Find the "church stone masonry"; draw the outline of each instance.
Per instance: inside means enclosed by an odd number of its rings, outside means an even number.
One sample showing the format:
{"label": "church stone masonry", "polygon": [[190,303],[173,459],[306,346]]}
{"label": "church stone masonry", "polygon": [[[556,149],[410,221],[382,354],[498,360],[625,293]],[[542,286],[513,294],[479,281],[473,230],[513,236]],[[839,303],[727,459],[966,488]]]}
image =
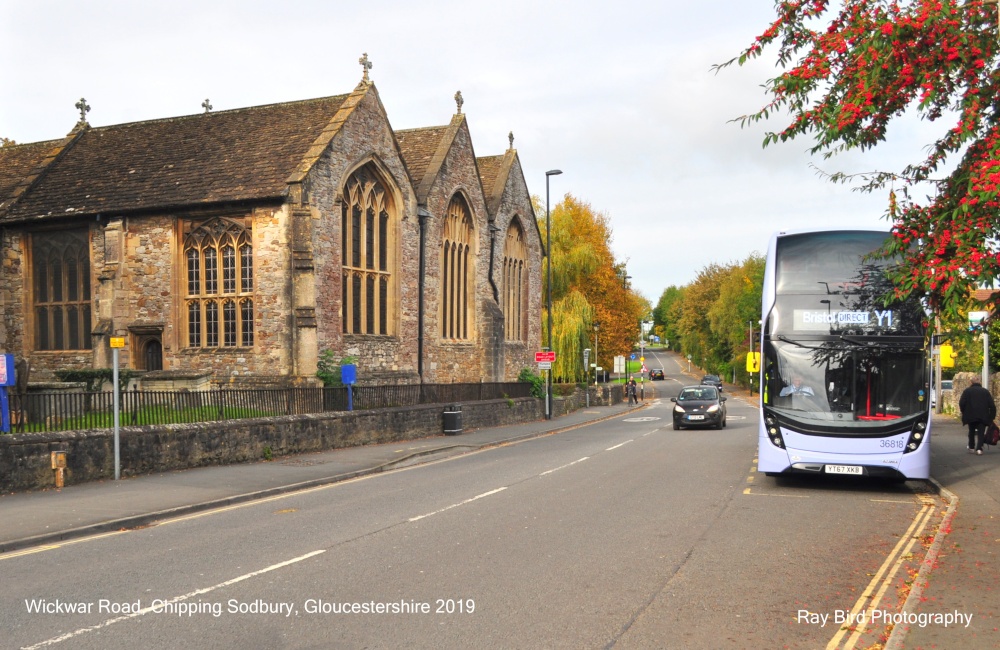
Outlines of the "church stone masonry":
{"label": "church stone masonry", "polygon": [[315,384],[318,358],[327,350],[335,358],[356,357],[362,384],[510,381],[531,364],[540,336],[542,240],[513,140],[505,154],[477,159],[459,93],[458,110],[448,125],[394,132],[364,60],[364,80],[348,95],[216,112],[188,116],[94,128],[86,122],[87,102],[80,101],[81,121],[64,139],[0,148],[0,287],[3,313],[0,334],[5,349],[30,362],[32,381],[51,380],[57,370],[110,367],[109,337],[126,337],[122,368],[211,377],[213,384],[269,386]]}

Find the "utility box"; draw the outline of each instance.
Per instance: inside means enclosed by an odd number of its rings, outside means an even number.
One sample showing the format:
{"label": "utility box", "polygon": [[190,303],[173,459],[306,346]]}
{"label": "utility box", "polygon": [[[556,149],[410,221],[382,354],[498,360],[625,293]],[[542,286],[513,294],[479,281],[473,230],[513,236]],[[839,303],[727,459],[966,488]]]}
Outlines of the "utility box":
{"label": "utility box", "polygon": [[462,432],[463,428],[462,415],[462,409],[460,404],[447,405],[443,414],[443,430],[446,435],[456,435]]}
{"label": "utility box", "polygon": [[51,469],[65,469],[67,466],[66,451],[51,451]]}

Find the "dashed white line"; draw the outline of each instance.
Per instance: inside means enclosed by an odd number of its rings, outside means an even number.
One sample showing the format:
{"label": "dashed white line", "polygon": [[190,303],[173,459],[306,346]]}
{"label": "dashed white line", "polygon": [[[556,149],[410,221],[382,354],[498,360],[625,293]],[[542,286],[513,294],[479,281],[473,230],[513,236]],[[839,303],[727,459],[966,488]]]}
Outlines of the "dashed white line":
{"label": "dashed white line", "polygon": [[507,489],[506,487],[501,487],[496,489],[486,492],[458,503],[453,504],[439,510],[412,518],[407,521],[414,522],[449,510],[469,503],[477,500],[500,492]]}
{"label": "dashed white line", "polygon": [[226,581],[210,587],[204,588],[164,601],[156,601],[157,605],[144,608],[132,613],[107,620],[98,624],[61,635],[22,649],[23,650],[34,650],[44,647],[54,645],[86,633],[106,628],[114,624],[142,616],[152,612],[161,612],[170,605],[226,587],[259,575],[270,572],[315,556],[324,553],[326,550],[318,550]]}
{"label": "dashed white line", "polygon": [[628,440],[619,444],[606,449],[605,451],[611,451],[619,448],[633,441],[634,440]]}
{"label": "dashed white line", "polygon": [[567,468],[584,461],[589,459],[589,457],[584,457],[582,458],[567,464],[541,473],[539,476],[544,476],[560,470]]}

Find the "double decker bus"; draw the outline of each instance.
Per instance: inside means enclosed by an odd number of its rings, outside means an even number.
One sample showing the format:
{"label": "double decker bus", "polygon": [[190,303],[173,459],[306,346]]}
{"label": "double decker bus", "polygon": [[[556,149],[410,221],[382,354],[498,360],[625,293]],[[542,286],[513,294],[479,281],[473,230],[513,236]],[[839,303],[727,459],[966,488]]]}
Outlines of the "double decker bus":
{"label": "double decker bus", "polygon": [[761,410],[759,426],[758,470],[769,475],[808,474],[847,474],[903,480],[929,478],[930,450],[929,347],[925,337],[927,316],[918,299],[884,303],[892,288],[885,274],[888,261],[868,259],[868,254],[879,248],[890,235],[886,232],[861,230],[802,230],[775,233],[770,240],[763,283],[760,379]]}

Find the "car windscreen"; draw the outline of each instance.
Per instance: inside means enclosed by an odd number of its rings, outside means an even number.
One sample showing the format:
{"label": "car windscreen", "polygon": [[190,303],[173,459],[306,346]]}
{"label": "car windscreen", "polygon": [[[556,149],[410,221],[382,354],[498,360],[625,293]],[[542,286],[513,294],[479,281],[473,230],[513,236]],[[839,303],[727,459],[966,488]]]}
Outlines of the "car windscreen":
{"label": "car windscreen", "polygon": [[706,386],[706,387],[683,389],[678,397],[678,401],[711,400],[717,399],[717,392],[715,388]]}

